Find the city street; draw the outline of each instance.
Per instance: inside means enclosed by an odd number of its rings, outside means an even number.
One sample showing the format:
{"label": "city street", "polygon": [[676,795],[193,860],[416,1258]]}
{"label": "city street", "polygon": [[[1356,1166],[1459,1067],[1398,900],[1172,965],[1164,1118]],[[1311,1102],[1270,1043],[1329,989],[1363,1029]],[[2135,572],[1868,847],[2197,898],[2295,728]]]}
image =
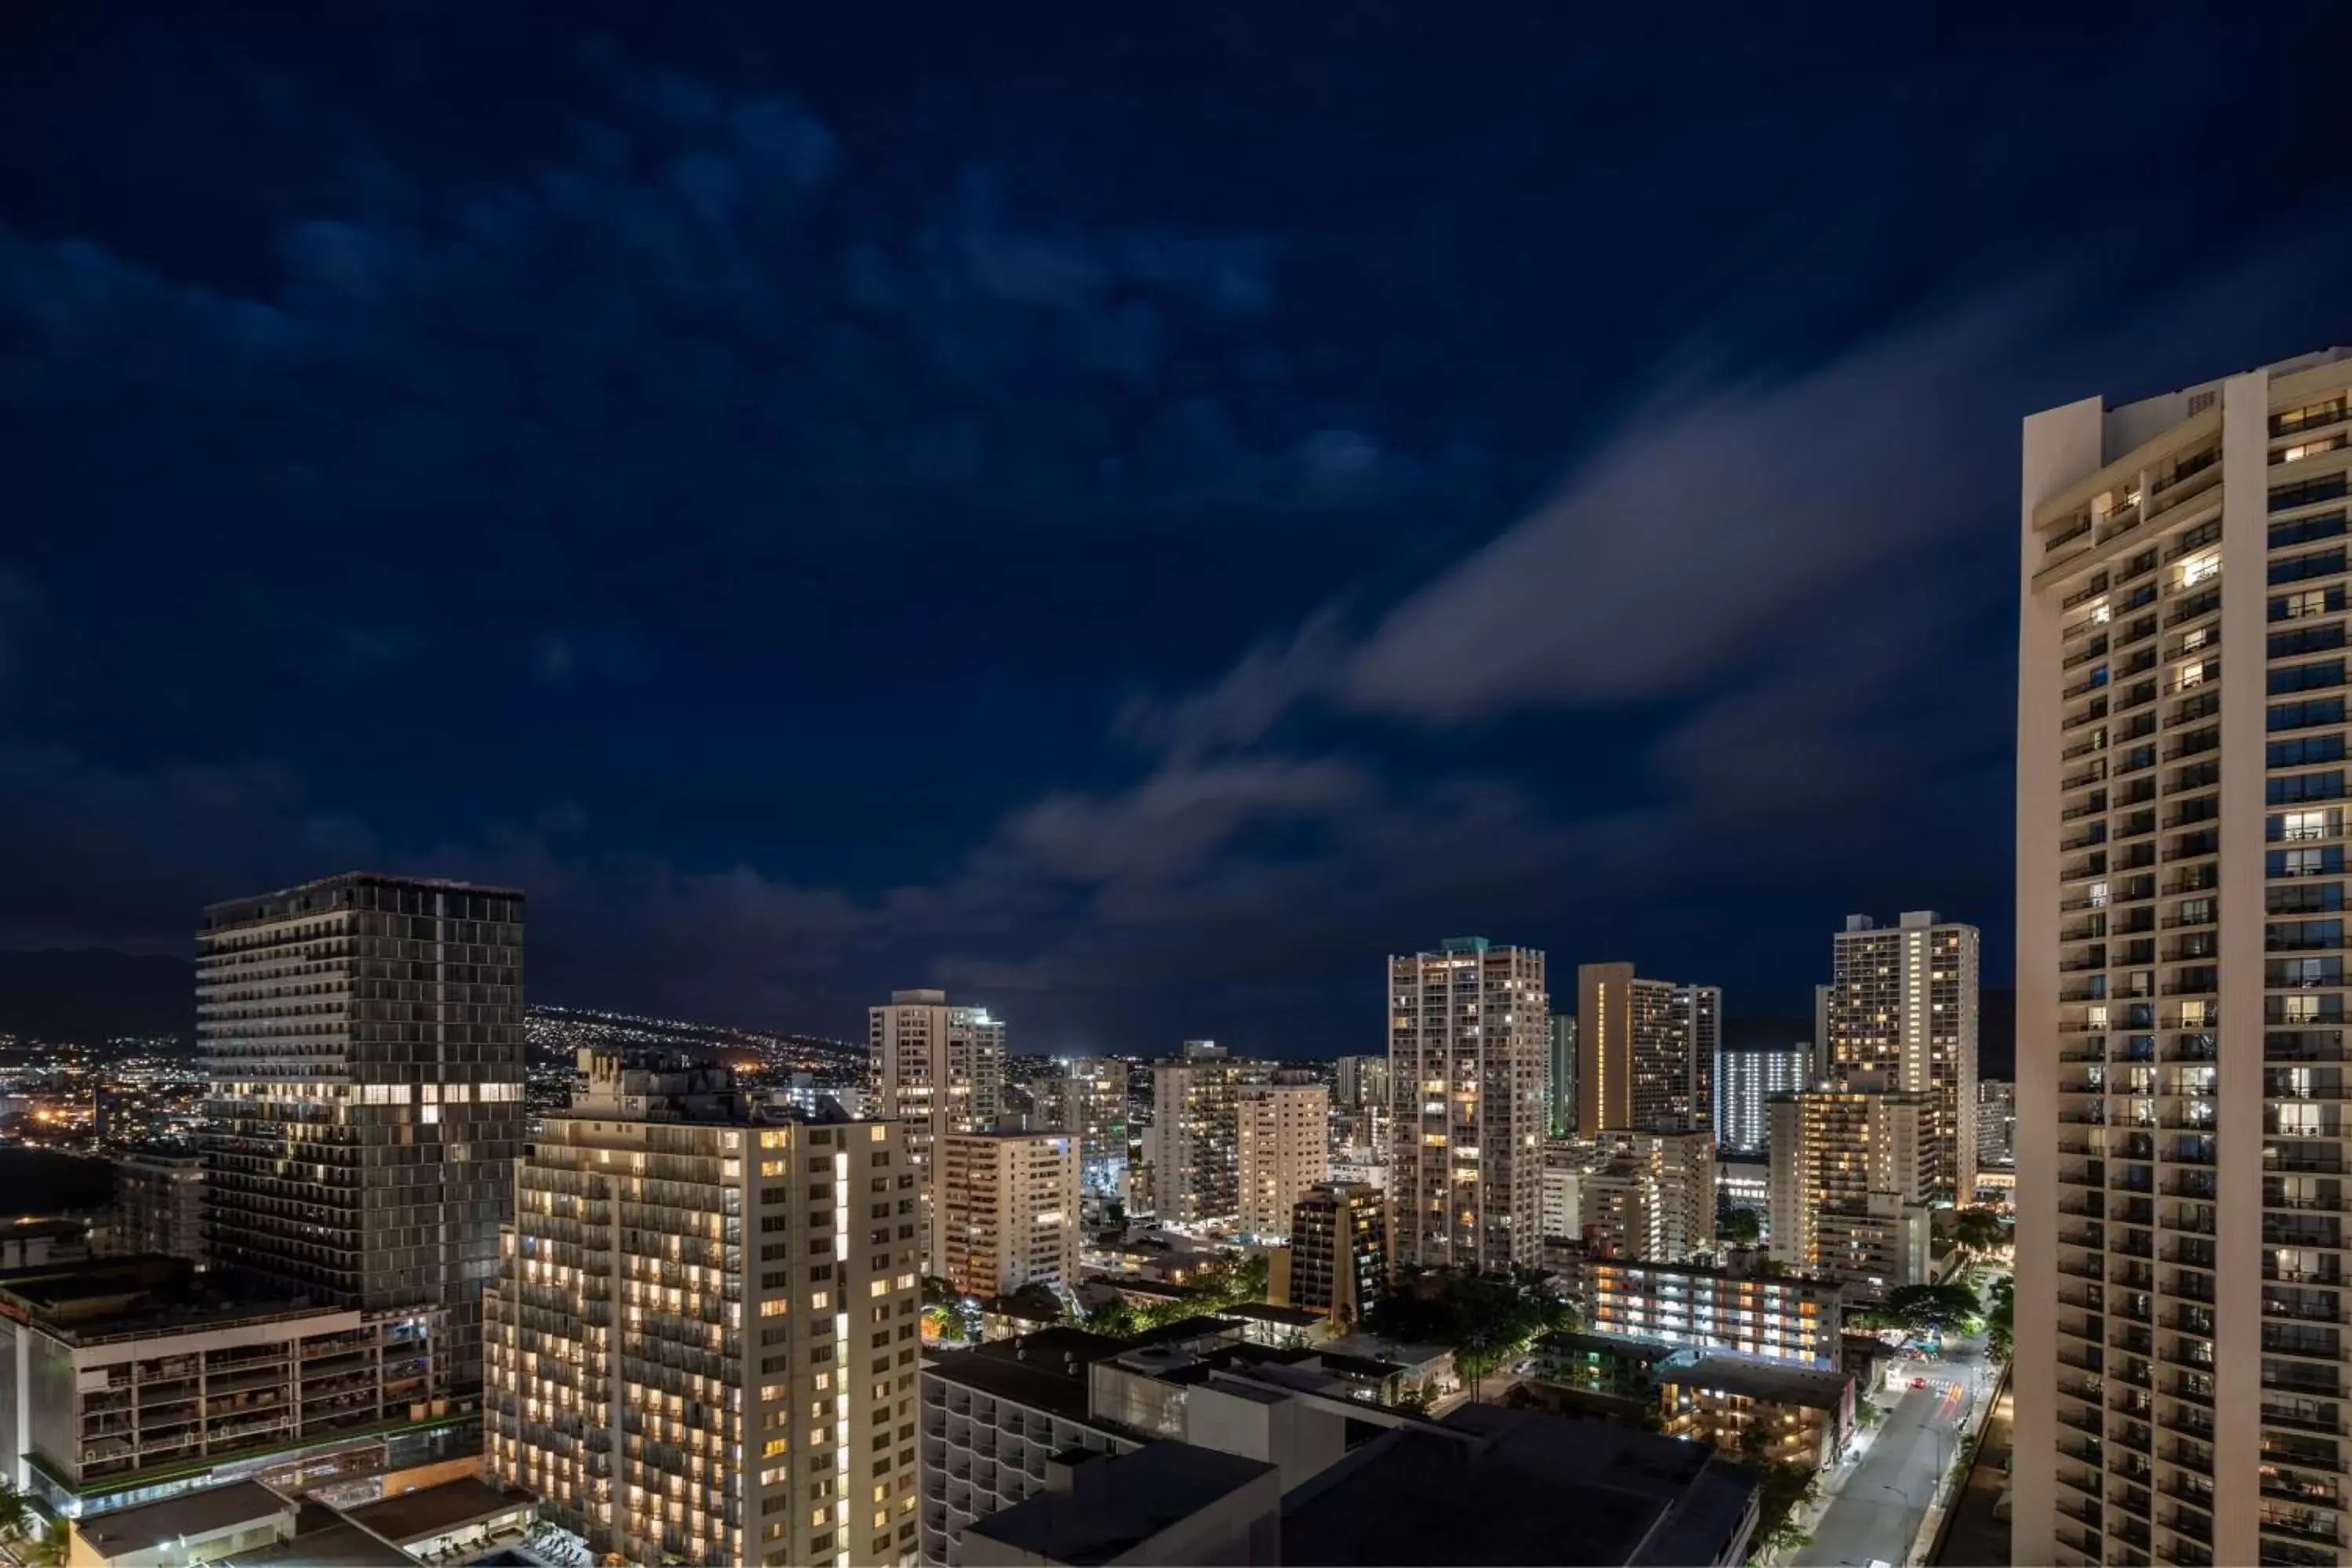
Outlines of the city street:
{"label": "city street", "polygon": [[1912,1363],[1929,1386],[1906,1391],[1877,1430],[1866,1451],[1846,1474],[1808,1542],[1790,1557],[1797,1568],[1864,1568],[1874,1561],[1903,1564],[1935,1494],[1937,1479],[1952,1461],[1960,1440],[1959,1426],[1973,1400],[1983,1397],[1990,1368],[1980,1338],[1950,1341],[1943,1358]]}

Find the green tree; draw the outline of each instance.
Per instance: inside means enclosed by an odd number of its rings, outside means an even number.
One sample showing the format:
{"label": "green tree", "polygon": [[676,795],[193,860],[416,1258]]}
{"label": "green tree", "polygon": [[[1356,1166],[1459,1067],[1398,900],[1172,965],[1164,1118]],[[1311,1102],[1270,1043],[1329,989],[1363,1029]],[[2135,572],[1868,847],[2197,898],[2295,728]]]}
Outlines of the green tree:
{"label": "green tree", "polygon": [[1890,1292],[1872,1315],[1885,1324],[1916,1331],[1964,1329],[1978,1321],[1982,1305],[1976,1292],[1964,1285],[1923,1284],[1903,1287]]}
{"label": "green tree", "polygon": [[2012,1277],[2003,1276],[1993,1280],[1990,1291],[1991,1305],[1986,1318],[1986,1331],[1989,1352],[1994,1359],[2003,1361],[2010,1359],[2013,1352],[2014,1314],[2014,1281]]}
{"label": "green tree", "polygon": [[36,1530],[47,1516],[34,1500],[12,1485],[0,1482],[0,1538],[16,1538]]}
{"label": "green tree", "polygon": [[1718,1211],[1716,1231],[1717,1239],[1733,1245],[1752,1246],[1759,1239],[1761,1227],[1759,1215],[1751,1208],[1727,1206]]}
{"label": "green tree", "polygon": [[1760,1421],[1752,1421],[1741,1430],[1738,1444],[1741,1452],[1751,1460],[1760,1460],[1771,1445],[1771,1435]]}
{"label": "green tree", "polygon": [[1759,1522],[1751,1543],[1750,1561],[1773,1550],[1792,1549],[1808,1540],[1807,1533],[1794,1524],[1793,1515],[1816,1494],[1816,1475],[1812,1468],[1802,1464],[1784,1463],[1766,1468],[1759,1495]]}
{"label": "green tree", "polygon": [[63,1519],[48,1518],[38,1528],[29,1545],[19,1550],[18,1556],[36,1568],[61,1568],[68,1559],[70,1548],[70,1524]]}
{"label": "green tree", "polygon": [[1956,1210],[1952,1222],[1952,1234],[1957,1244],[1971,1252],[1981,1254],[1998,1250],[2009,1245],[2011,1228],[1993,1209],[1980,1207]]}

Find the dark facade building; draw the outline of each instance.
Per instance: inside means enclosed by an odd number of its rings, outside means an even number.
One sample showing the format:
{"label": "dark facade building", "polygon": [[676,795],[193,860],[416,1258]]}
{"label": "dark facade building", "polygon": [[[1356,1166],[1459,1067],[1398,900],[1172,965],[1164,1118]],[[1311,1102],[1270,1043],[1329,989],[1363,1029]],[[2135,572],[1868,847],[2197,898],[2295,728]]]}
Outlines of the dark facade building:
{"label": "dark facade building", "polygon": [[210,1077],[205,1247],[213,1262],[255,1271],[326,1302],[370,1310],[404,1307],[433,1315],[445,1394],[467,1394],[481,1384],[481,1289],[496,1269],[499,1226],[511,1213],[513,1169],[523,1129],[522,894],[515,890],[355,872],[207,908],[198,939],[198,1030]]}
{"label": "dark facade building", "polygon": [[1285,1279],[1277,1294],[1282,1304],[1313,1310],[1358,1323],[1384,1292],[1390,1270],[1385,1194],[1365,1184],[1330,1183],[1313,1186],[1294,1206]]}

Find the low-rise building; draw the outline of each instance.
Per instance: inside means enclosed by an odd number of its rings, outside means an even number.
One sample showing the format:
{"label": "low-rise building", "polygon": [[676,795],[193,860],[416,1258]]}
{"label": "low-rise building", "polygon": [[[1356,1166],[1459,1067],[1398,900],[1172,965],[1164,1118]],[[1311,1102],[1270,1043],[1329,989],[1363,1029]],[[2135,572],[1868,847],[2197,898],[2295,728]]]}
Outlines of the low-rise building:
{"label": "low-rise building", "polygon": [[1569,1276],[1584,1310],[1583,1323],[1592,1332],[1643,1339],[1704,1352],[1720,1352],[1819,1367],[1836,1365],[1843,1331],[1843,1289],[1836,1282],[1802,1276],[1758,1274],[1695,1265],[1667,1265],[1595,1256]]}
{"label": "low-rise building", "polygon": [[67,1517],[166,1498],[362,1448],[388,1466],[401,1456],[424,1457],[471,1423],[428,1395],[436,1349],[428,1315],[314,1306],[231,1270],[199,1274],[187,1260],[150,1255],[71,1263],[0,1275],[0,1472]]}
{"label": "low-rise building", "polygon": [[86,1260],[90,1255],[88,1224],[79,1219],[27,1217],[0,1226],[0,1270],[25,1269]]}
{"label": "low-rise building", "polygon": [[1691,1360],[1676,1358],[1655,1371],[1664,1429],[1670,1436],[1690,1437],[1764,1465],[1791,1463],[1814,1468],[1834,1459],[1843,1449],[1854,1428],[1853,1380],[1842,1371],[1762,1363],[1732,1356],[1705,1356]]}
{"label": "low-rise building", "polygon": [[1281,1563],[1282,1492],[1278,1470],[1264,1461],[1164,1438],[1121,1455],[1075,1454],[1049,1460],[1042,1489],[1021,1503],[976,1522],[963,1532],[962,1561],[975,1568],[1074,1568],[1127,1564],[1210,1564],[1244,1568]]}

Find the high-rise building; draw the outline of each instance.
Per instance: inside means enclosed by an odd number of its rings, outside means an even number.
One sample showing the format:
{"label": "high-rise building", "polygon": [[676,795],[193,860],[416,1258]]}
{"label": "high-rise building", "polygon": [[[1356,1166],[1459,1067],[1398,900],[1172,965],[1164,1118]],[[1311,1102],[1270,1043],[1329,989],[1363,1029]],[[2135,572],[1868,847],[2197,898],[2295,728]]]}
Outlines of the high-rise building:
{"label": "high-rise building", "polygon": [[1756,1153],[1766,1149],[1769,1135],[1769,1100],[1775,1095],[1796,1092],[1810,1086],[1812,1052],[1810,1045],[1802,1042],[1786,1047],[1724,1048],[1717,1054],[1715,1076],[1715,1131],[1719,1148],[1727,1152]]}
{"label": "high-rise building", "polygon": [[1153,1195],[1160,1219],[1191,1225],[1236,1219],[1240,1211],[1239,1100],[1244,1088],[1266,1083],[1274,1071],[1269,1062],[1234,1058],[1212,1040],[1183,1041],[1178,1057],[1154,1065]]}
{"label": "high-rise building", "polygon": [[1773,1257],[1795,1270],[1845,1283],[1852,1300],[1874,1300],[1895,1288],[1927,1282],[1928,1277],[1930,1168],[1935,1102],[1927,1093],[1881,1089],[1866,1078],[1860,1087],[1814,1089],[1777,1097],[1769,1102],[1769,1230]]}
{"label": "high-rise building", "polygon": [[1714,1139],[1710,1132],[1630,1133],[1612,1138],[1601,1162],[1576,1184],[1581,1229],[1624,1258],[1664,1262],[1679,1261],[1713,1249],[1717,1202]]}
{"label": "high-rise building", "polygon": [[207,908],[197,941],[198,1037],[209,1075],[205,1247],[211,1260],[300,1289],[315,1300],[372,1310],[406,1306],[435,1317],[436,1394],[469,1395],[481,1383],[481,1290],[498,1267],[499,1226],[510,1212],[513,1165],[523,1134],[522,894],[515,890],[355,872]]}
{"label": "high-rise building", "polygon": [[1712,1065],[1720,1043],[1721,990],[1637,977],[1630,963],[1580,965],[1576,1037],[1580,1084],[1577,1100],[1579,1134],[1591,1139],[1610,1131],[1673,1132],[1713,1128]]}
{"label": "high-rise building", "polygon": [[1129,1128],[1128,1065],[1117,1058],[1082,1058],[1066,1060],[1063,1073],[1066,1129],[1080,1138],[1080,1169],[1082,1188],[1087,1194],[1108,1196],[1120,1193],[1129,1160]]}
{"label": "high-rise building", "polygon": [[2334,348],[2114,408],[2095,397],[2029,417],[2023,431],[2017,818],[2018,1227],[2014,1554],[2022,1563],[2343,1562],[2347,1556],[2347,1373],[2344,1253],[2343,977],[2346,530],[2352,350]]}
{"label": "high-rise building", "polygon": [[515,1218],[502,1240],[500,1276],[488,1299],[490,1392],[483,1452],[488,1478],[537,1494],[544,1518],[585,1538],[593,1553],[642,1563],[800,1564],[905,1563],[917,1552],[916,1419],[919,1352],[919,1180],[903,1124],[761,1108],[721,1069],[670,1059],[636,1066],[586,1050],[572,1107],[547,1116],[519,1171]]}
{"label": "high-rise building", "polygon": [[944,1254],[942,1275],[957,1290],[982,1297],[1008,1296],[1032,1284],[1054,1290],[1074,1289],[1079,1281],[1080,1197],[1078,1136],[1071,1132],[950,1133],[937,1144],[940,1215]]}
{"label": "high-rise building", "polygon": [[2016,1085],[2014,1080],[1980,1079],[1978,1087],[1977,1140],[1979,1169],[2011,1167],[2015,1161]]}
{"label": "high-rise building", "polygon": [[1386,1110],[1391,1100],[1388,1057],[1382,1056],[1352,1056],[1336,1059],[1334,1106],[1351,1110],[1378,1107]]}
{"label": "high-rise building", "polygon": [[1398,1263],[1486,1269],[1534,1265],[1539,1255],[1540,1147],[1549,1119],[1542,1090],[1549,1014],[1543,952],[1530,948],[1493,946],[1483,937],[1447,938],[1437,952],[1390,958],[1389,977],[1394,1174],[1391,1185],[1392,1249]]}
{"label": "high-rise building", "polygon": [[1386,1196],[1380,1189],[1363,1184],[1333,1182],[1312,1186],[1298,1199],[1289,1224],[1289,1247],[1278,1250],[1269,1299],[1280,1304],[1325,1312],[1340,1322],[1359,1323],[1386,1290],[1390,1275]]}
{"label": "high-rise building", "polygon": [[925,1268],[931,1275],[945,1275],[944,1242],[932,1218],[938,1194],[930,1166],[935,1142],[949,1133],[991,1130],[997,1125],[1002,1107],[1006,1029],[986,1008],[949,1005],[944,990],[915,989],[894,991],[889,1005],[869,1007],[869,1081],[875,1115],[908,1123],[908,1149],[921,1179]]}
{"label": "high-rise building", "polygon": [[1973,926],[1941,921],[1934,911],[1907,911],[1894,928],[1880,928],[1866,915],[1851,916],[1834,940],[1833,975],[1828,1006],[1829,1080],[1843,1083],[1858,1073],[1882,1073],[1890,1087],[1933,1097],[1929,1170],[1933,1188],[1958,1204],[1971,1202],[1975,1184],[1979,936]]}
{"label": "high-rise building", "polygon": [[123,1254],[160,1253],[201,1265],[205,1259],[204,1242],[205,1157],[202,1153],[168,1148],[133,1150],[115,1162],[114,1251]]}
{"label": "high-rise building", "polygon": [[1554,1012],[1549,1018],[1547,1082],[1549,1136],[1564,1137],[1574,1134],[1579,1129],[1579,1095],[1578,1019],[1573,1013]]}
{"label": "high-rise building", "polygon": [[1573,1239],[1581,1236],[1581,1194],[1583,1179],[1603,1160],[1602,1152],[1594,1145],[1579,1139],[1558,1138],[1546,1140],[1541,1148],[1538,1207],[1541,1237]]}
{"label": "high-rise building", "polygon": [[1268,1237],[1286,1235],[1294,1206],[1302,1194],[1328,1177],[1328,1093],[1321,1085],[1278,1083],[1243,1089],[1236,1103],[1236,1143],[1240,1226],[1243,1230]]}

